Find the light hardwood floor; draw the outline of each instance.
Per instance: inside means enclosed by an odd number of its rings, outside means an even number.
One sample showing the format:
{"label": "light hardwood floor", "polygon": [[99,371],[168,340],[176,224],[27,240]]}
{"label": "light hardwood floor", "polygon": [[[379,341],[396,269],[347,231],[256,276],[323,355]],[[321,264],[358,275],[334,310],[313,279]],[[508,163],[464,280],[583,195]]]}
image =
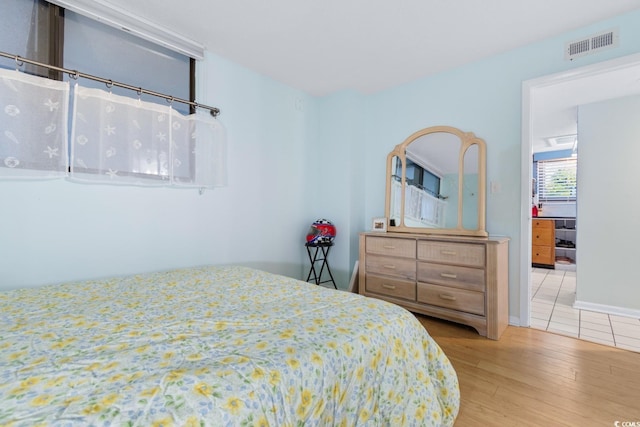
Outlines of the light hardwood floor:
{"label": "light hardwood floor", "polygon": [[509,326],[498,342],[480,336],[471,328],[437,319],[415,315],[450,359],[458,375],[461,394],[461,406],[455,427],[474,426],[615,426],[615,421],[640,423],[640,353],[619,349],[535,329]]}

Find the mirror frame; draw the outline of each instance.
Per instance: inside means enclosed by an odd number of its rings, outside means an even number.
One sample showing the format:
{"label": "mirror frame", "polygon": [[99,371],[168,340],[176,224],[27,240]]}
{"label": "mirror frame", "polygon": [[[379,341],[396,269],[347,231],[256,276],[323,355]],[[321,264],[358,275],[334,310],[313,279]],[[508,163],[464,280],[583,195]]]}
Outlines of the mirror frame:
{"label": "mirror frame", "polygon": [[[395,147],[387,156],[386,194],[385,201],[385,214],[388,224],[387,231],[395,232],[466,236],[487,237],[486,224],[486,142],[471,132],[464,132],[456,128],[448,126],[434,126],[417,131]],[[458,136],[461,142],[458,158],[458,217],[457,228],[433,228],[409,227],[404,225],[405,191],[402,191],[400,212],[401,224],[390,225],[391,200],[391,189],[392,177],[394,173],[392,165],[394,156],[398,157],[402,165],[401,185],[403,190],[406,185],[406,147],[420,137],[434,133],[449,133]],[[478,145],[477,229],[466,229],[462,227],[463,197],[461,197],[463,191],[464,163],[464,156],[468,148],[474,145]]]}

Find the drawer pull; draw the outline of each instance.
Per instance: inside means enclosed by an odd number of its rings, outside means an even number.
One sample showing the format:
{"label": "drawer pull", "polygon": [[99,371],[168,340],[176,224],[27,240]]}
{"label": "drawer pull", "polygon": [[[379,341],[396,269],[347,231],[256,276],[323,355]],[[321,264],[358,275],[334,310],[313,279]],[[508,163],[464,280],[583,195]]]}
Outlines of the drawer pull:
{"label": "drawer pull", "polygon": [[439,294],[439,296],[442,300],[443,299],[451,301],[455,301],[456,299],[456,297],[452,295],[448,294]]}
{"label": "drawer pull", "polygon": [[384,268],[391,269],[396,269],[396,266],[394,265],[383,265]]}
{"label": "drawer pull", "polygon": [[395,246],[391,245],[384,245],[383,248],[386,249],[395,249]]}
{"label": "drawer pull", "polygon": [[457,275],[456,274],[448,273],[440,273],[441,277],[445,278],[456,279],[457,277]]}
{"label": "drawer pull", "polygon": [[387,289],[394,290],[396,289],[396,286],[391,284],[382,284],[382,287]]}
{"label": "drawer pull", "polygon": [[441,254],[446,255],[453,256],[457,255],[457,253],[456,251],[448,250],[443,250],[442,249]]}

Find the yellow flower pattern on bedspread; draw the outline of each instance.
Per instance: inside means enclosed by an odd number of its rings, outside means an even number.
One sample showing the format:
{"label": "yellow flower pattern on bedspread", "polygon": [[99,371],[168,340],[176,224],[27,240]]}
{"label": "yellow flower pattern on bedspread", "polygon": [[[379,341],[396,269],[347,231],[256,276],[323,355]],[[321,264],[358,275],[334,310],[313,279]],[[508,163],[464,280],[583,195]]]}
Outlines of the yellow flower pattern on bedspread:
{"label": "yellow flower pattern on bedspread", "polygon": [[224,266],[187,269],[0,292],[0,425],[7,426],[126,426],[451,426],[459,409],[459,389],[456,375],[447,357],[410,312],[388,303],[244,267]]}

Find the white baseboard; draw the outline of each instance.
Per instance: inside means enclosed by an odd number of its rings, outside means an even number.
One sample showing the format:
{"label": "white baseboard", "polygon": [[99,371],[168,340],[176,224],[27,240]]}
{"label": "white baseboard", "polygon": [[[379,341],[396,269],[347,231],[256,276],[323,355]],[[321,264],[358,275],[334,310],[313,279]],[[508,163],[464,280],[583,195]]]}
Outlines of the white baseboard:
{"label": "white baseboard", "polygon": [[607,305],[603,304],[592,303],[583,301],[576,300],[573,305],[574,308],[579,309],[604,313],[612,315],[627,317],[640,318],[640,310]]}
{"label": "white baseboard", "polygon": [[510,316],[509,319],[509,325],[513,326],[517,326],[519,327],[521,325],[520,320],[520,318],[515,316]]}

